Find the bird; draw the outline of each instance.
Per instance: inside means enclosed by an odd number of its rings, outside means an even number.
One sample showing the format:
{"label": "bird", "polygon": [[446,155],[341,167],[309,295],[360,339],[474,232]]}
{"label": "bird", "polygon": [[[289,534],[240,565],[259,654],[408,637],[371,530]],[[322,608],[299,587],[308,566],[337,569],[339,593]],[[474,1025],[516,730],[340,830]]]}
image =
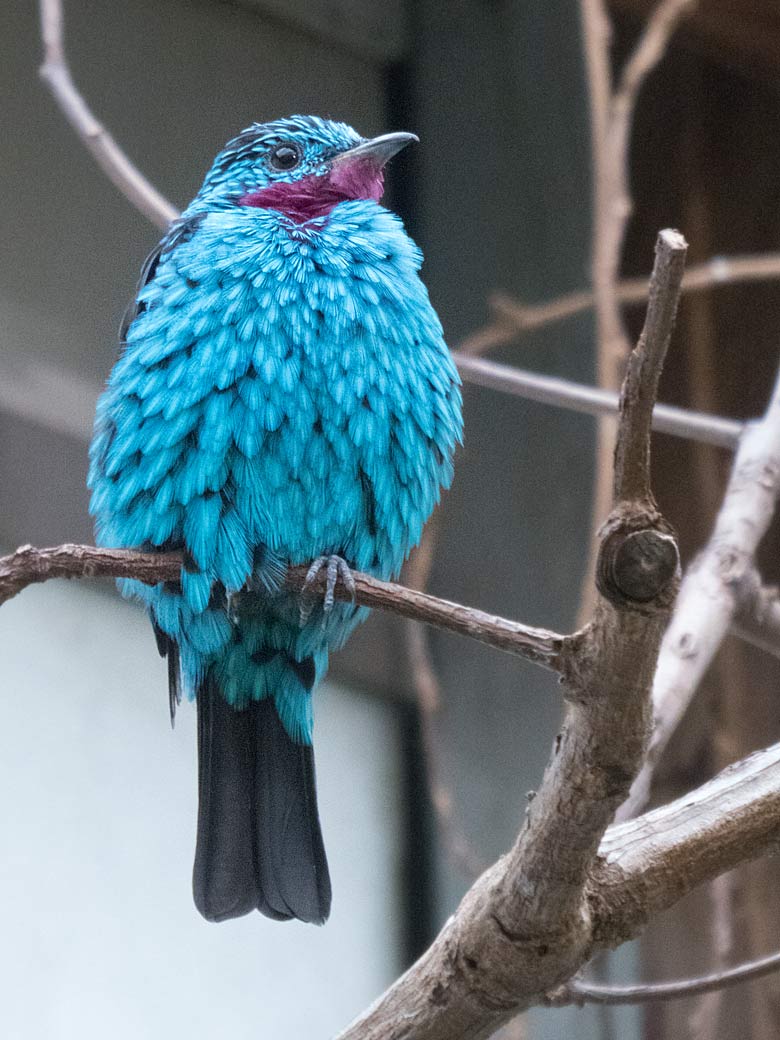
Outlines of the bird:
{"label": "bird", "polygon": [[[331,910],[331,883],[318,812],[313,747],[312,692],[327,670],[329,652],[340,647],[369,611],[353,602],[333,599],[338,580],[353,589],[353,571],[388,580],[396,577],[453,474],[453,456],[463,437],[460,380],[419,272],[423,257],[398,216],[380,204],[386,162],[418,137],[400,131],[366,139],[345,123],[313,116],[294,116],[249,126],[219,151],[197,194],[144,262],[137,291],[120,328],[120,352],[97,406],[89,469],[90,508],[99,545],[182,553],[180,579],[151,585],[123,578],[118,591],[145,604],[167,669],[171,723],[183,696],[197,703],[198,815],[193,881],[194,905],[208,921],[224,921],[257,910],[271,919],[324,923]],[[303,595],[284,585],[289,567],[309,566]]]}

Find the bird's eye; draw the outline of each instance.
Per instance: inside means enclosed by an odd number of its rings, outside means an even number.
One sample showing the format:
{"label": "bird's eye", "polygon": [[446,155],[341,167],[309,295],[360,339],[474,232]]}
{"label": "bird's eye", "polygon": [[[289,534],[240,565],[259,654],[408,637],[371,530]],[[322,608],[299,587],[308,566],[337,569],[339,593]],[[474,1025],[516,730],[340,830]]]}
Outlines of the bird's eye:
{"label": "bird's eye", "polygon": [[298,166],[301,160],[301,152],[299,148],[296,144],[289,142],[283,142],[278,145],[270,152],[269,159],[269,163],[275,170],[284,171],[289,171]]}

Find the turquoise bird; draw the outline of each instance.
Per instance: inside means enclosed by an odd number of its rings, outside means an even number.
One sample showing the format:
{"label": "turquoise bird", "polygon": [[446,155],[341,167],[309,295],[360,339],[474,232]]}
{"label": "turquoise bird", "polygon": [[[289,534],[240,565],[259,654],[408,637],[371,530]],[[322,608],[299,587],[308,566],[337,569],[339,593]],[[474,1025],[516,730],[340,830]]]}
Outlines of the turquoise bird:
{"label": "turquoise bird", "polygon": [[[453,455],[462,431],[459,379],[419,272],[423,257],[397,217],[380,206],[385,162],[416,137],[394,132],[367,141],[345,124],[303,115],[248,127],[219,152],[198,194],[144,263],[136,299],[123,324],[120,355],[98,404],[89,477],[98,544],[183,552],[181,580],[150,587],[132,580],[119,582],[122,595],[140,598],[148,609],[161,654],[167,657],[171,718],[183,693],[196,699],[198,716],[199,808],[193,884],[195,904],[207,920],[220,921],[258,909],[268,917],[322,923],[330,913],[331,887],[317,809],[312,736],[312,690],[326,672],[329,651],[341,646],[368,611],[333,599],[339,575],[349,587],[352,568],[386,580],[396,576],[453,473]],[[304,564],[328,574],[325,597],[294,593],[284,586],[287,567]]]}

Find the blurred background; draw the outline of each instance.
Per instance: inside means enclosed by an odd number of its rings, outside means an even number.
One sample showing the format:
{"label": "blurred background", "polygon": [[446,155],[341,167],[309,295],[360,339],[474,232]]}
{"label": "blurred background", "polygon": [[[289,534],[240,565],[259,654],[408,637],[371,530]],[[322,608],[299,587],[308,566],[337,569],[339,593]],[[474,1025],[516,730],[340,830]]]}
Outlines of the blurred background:
{"label": "blurred background", "polygon": [[[85,582],[32,587],[0,612],[0,864],[0,1031],[8,1040],[189,1037],[327,1037],[359,1011],[429,942],[469,882],[437,837],[401,624],[375,615],[332,662],[331,679],[317,694],[317,757],[323,822],[335,889],[333,918],[323,930],[251,917],[214,927],[198,917],[189,892],[196,806],[194,711],[185,706],[170,733],[165,676],[146,617],[106,585]],[[487,321],[487,297],[497,289],[532,303],[588,286],[591,219],[588,116],[577,0],[242,0],[69,0],[66,43],[75,80],[98,116],[154,184],[180,207],[187,203],[223,142],[249,123],[298,112],[344,119],[366,135],[404,128],[422,139],[393,163],[387,199],[425,250],[424,275],[452,346]],[[6,0],[0,13],[3,149],[0,164],[0,549],[92,540],[84,481],[94,402],[116,355],[116,331],[143,259],[160,236],[101,175],[36,77],[41,51],[34,3]],[[679,225],[691,243],[690,258],[778,249],[780,242],[780,14],[775,0],[701,0],[641,96],[631,155],[636,209],[623,256],[626,275],[648,272],[657,228]],[[448,598],[561,631],[573,628],[589,543],[594,421],[485,390],[465,387],[466,444],[457,461],[455,487],[444,499],[431,590]],[[479,858],[488,863],[512,842],[560,721],[561,699],[554,679],[510,658],[437,633],[430,640],[443,694],[441,747],[458,823]],[[778,360],[780,297],[776,284],[726,286],[686,299],[661,391],[663,401],[747,418],[763,409]],[[655,797],[670,798],[780,733],[777,661],[733,642],[726,645],[664,761]],[[512,1035],[532,1038],[775,1037],[780,1033],[780,987],[772,978],[724,994],[714,1032],[702,1033],[697,1001],[633,1010],[533,1010]],[[707,534],[731,462],[727,453],[658,436],[655,465],[658,496],[689,560]],[[706,971],[713,958],[712,893],[703,890],[595,970],[613,982]],[[733,925],[729,959],[758,955],[780,945],[777,863],[765,861],[722,883]],[[585,382],[594,381],[593,322],[588,314],[527,334],[494,354],[499,360]],[[614,0],[615,55],[627,53],[652,5],[644,0]],[[778,579],[776,531],[762,561],[767,580]],[[627,313],[635,333],[642,310]]]}

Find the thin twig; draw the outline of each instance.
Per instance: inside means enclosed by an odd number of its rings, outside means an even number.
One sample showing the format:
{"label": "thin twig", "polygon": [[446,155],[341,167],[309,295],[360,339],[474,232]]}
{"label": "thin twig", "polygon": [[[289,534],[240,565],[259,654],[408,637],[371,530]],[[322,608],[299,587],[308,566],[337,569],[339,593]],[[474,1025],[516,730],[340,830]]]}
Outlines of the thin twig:
{"label": "thin twig", "polygon": [[[459,350],[465,354],[480,354],[491,348],[511,341],[520,333],[532,331],[567,319],[589,311],[594,305],[594,293],[587,290],[578,290],[540,304],[526,304],[502,292],[494,292],[488,300],[489,307],[494,316],[494,323],[474,332],[459,344]],[[703,292],[720,286],[780,280],[780,253],[767,253],[738,256],[716,256],[687,268],[682,284],[683,295]],[[647,296],[648,276],[621,280],[616,287],[617,300],[624,305],[645,303]]]}
{"label": "thin twig", "polygon": [[[734,915],[733,911],[735,878],[732,872],[715,877],[708,887],[708,893],[711,910],[711,928],[713,967],[712,975],[723,975],[732,956],[734,943]],[[692,1040],[709,1040],[717,1034],[717,1027],[722,1015],[726,986],[721,986],[701,993],[689,1016],[689,1028]]]}
{"label": "thin twig", "polygon": [[[590,259],[595,311],[596,348],[596,382],[600,388],[615,391],[619,387],[621,370],[629,351],[629,345],[615,291],[618,279],[622,244],[631,204],[627,184],[627,172],[622,165],[620,144],[612,139],[612,88],[609,52],[612,34],[612,25],[603,0],[580,0],[580,15],[590,116],[592,217],[591,254]],[[598,550],[596,533],[608,511],[612,493],[612,458],[616,428],[613,418],[601,416],[596,425],[595,465],[592,494],[588,559],[580,588],[578,620],[581,625],[592,615],[595,593],[592,577],[595,569]]]}
{"label": "thin twig", "polygon": [[[393,583],[383,582],[364,574],[353,572],[356,590],[355,601],[361,605],[381,609],[453,632],[527,659],[554,671],[562,670],[568,651],[568,638],[545,629],[535,628],[441,599]],[[0,559],[0,605],[30,585],[54,578],[108,577],[137,579],[148,584],[179,580],[183,557],[178,553],[146,553],[129,550],[67,544],[50,548],[38,549],[28,545]],[[302,566],[288,570],[286,582],[290,588],[303,589],[308,567]],[[349,590],[340,582],[336,590],[336,598],[346,601],[351,599]],[[327,577],[323,572],[317,580],[323,591]]]}
{"label": "thin twig", "polygon": [[[591,415],[617,415],[620,399],[617,393],[554,377],[541,375],[480,358],[453,354],[462,378],[465,382],[517,396],[526,399]],[[743,422],[657,403],[653,411],[652,425],[654,430],[675,436],[733,450],[737,445],[745,426]]]}
{"label": "thin twig", "polygon": [[647,77],[657,66],[666,53],[670,40],[681,20],[697,6],[698,0],[660,0],[650,17],[632,54],[626,62],[620,75],[617,89],[612,100],[612,126],[613,144],[619,143],[618,160],[628,182],[628,154],[633,116],[639,92]]}
{"label": "thin twig", "polygon": [[694,997],[706,993],[716,991],[762,977],[780,970],[780,951],[770,955],[727,969],[695,978],[630,986],[613,986],[602,985],[576,978],[559,991],[550,995],[548,1003],[553,1006],[590,1003],[620,1005],[644,1003]]}
{"label": "thin twig", "polygon": [[66,118],[103,171],[124,196],[149,220],[159,228],[166,229],[178,215],[177,210],[146,178],[128,158],[105,128],[97,121],[73,82],[66,59],[63,37],[63,14],[61,0],[40,0],[41,31],[44,48],[44,61],[40,68],[40,74]]}

